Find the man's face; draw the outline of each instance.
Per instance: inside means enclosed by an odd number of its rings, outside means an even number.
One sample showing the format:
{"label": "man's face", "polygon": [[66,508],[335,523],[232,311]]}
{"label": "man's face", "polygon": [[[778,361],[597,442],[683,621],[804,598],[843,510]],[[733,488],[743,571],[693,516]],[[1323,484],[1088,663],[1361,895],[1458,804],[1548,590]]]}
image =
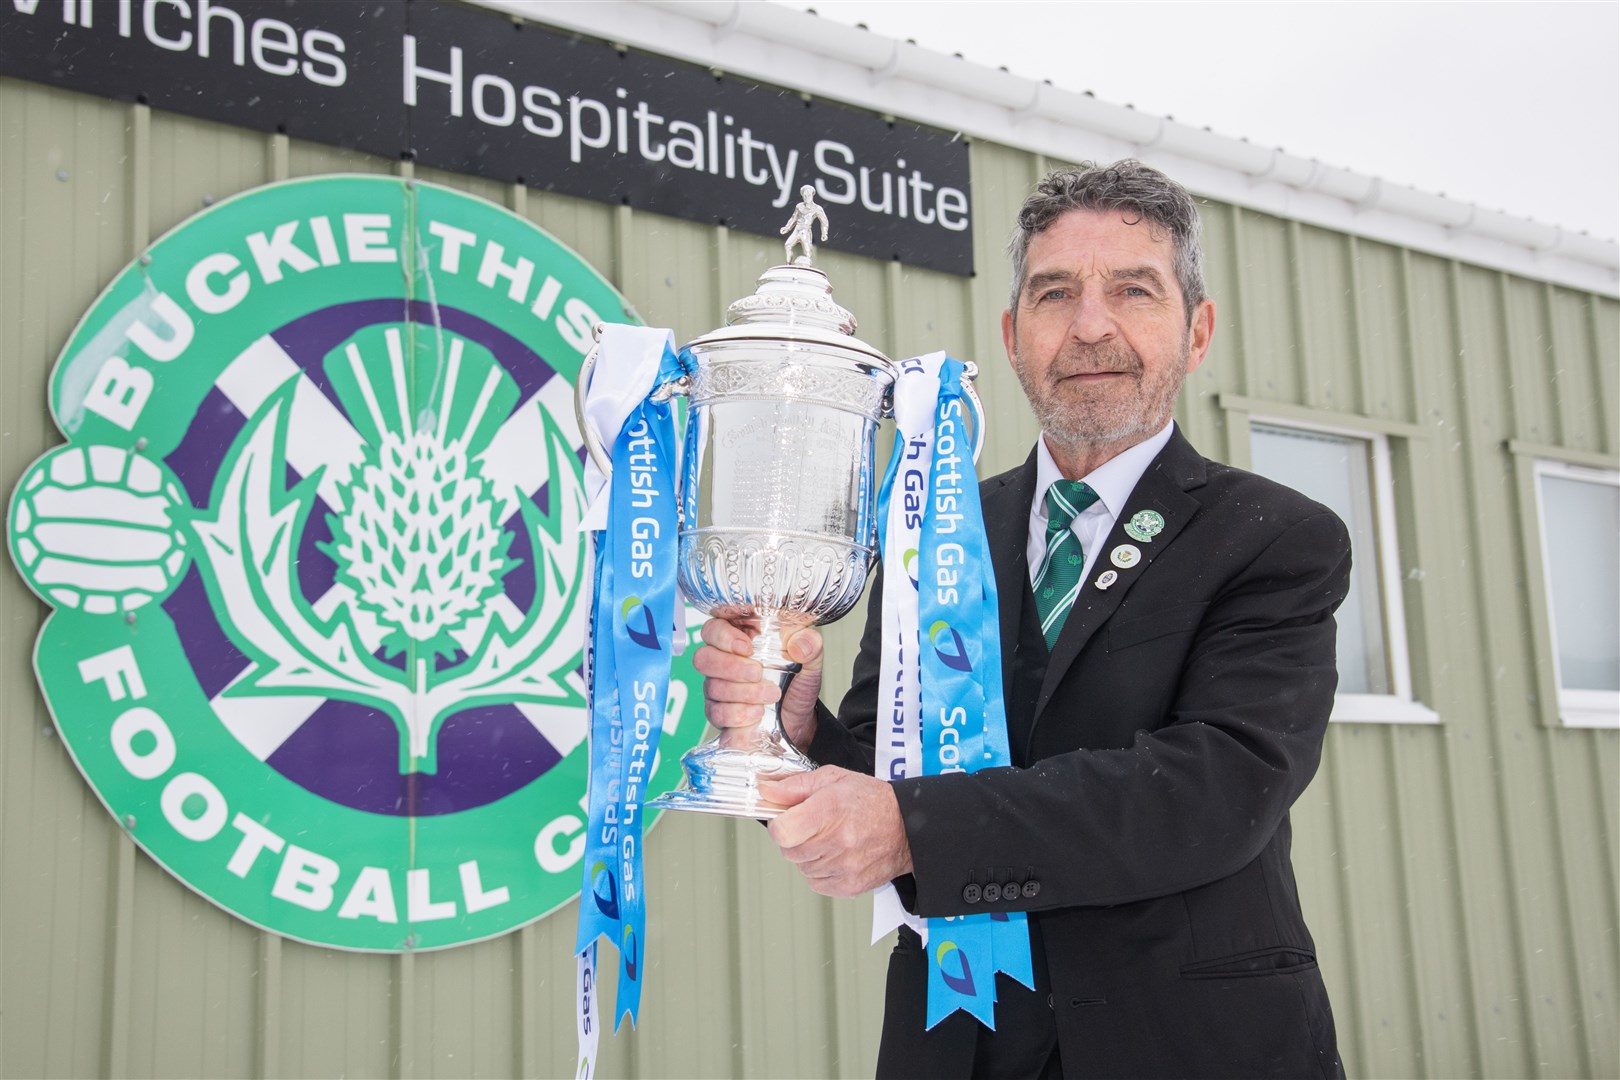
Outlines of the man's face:
{"label": "man's face", "polygon": [[1066,213],[1031,241],[1015,319],[1012,310],[1003,314],[1004,341],[1012,364],[1048,439],[1063,448],[1089,443],[1137,442],[1159,430],[1169,421],[1181,383],[1206,355],[1214,325],[1214,304],[1206,299],[1198,305],[1189,324],[1173,264],[1173,244],[1167,233],[1124,212],[1075,210]]}

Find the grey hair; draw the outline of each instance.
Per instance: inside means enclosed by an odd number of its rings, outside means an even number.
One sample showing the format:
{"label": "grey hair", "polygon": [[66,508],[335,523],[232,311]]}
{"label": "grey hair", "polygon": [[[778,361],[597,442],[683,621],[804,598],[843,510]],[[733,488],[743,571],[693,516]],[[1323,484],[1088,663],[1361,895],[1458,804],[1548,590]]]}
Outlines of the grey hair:
{"label": "grey hair", "polygon": [[1015,322],[1020,294],[1026,276],[1028,250],[1033,237],[1049,228],[1062,214],[1074,210],[1124,211],[1136,220],[1145,219],[1169,236],[1173,244],[1173,267],[1182,292],[1187,323],[1206,296],[1201,245],[1201,221],[1196,204],[1184,187],[1163,173],[1134,159],[1123,159],[1105,167],[1083,161],[1078,169],[1054,171],[1044,178],[1020,208],[1008,250],[1014,264],[1009,303]]}

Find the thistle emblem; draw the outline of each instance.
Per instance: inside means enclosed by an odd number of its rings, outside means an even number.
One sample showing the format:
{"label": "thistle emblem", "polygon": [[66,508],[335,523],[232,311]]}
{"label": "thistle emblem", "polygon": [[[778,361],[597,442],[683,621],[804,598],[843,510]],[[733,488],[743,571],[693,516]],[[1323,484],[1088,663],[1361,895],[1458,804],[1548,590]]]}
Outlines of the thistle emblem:
{"label": "thistle emblem", "polygon": [[[427,427],[421,431],[402,400],[391,418],[382,412],[378,389],[355,341],[343,350],[361,391],[375,437],[363,462],[339,488],[345,509],[327,516],[335,541],[322,547],[339,565],[339,576],[354,592],[356,601],[390,629],[384,643],[391,656],[416,646],[448,658],[459,649],[451,633],[464,627],[500,589],[500,580],[511,564],[506,553],[512,538],[497,522],[498,501],[477,460],[468,455],[468,432],[477,433],[504,373],[488,366],[461,435],[448,430],[453,407],[425,411],[420,419]],[[453,406],[466,352],[463,339],[450,340],[443,401]],[[400,329],[391,327],[384,332],[389,375],[405,367]]]}
{"label": "thistle emblem", "polygon": [[[375,705],[390,714],[401,733],[400,772],[436,772],[435,736],[442,722],[457,711],[490,702],[580,703],[579,693],[564,680],[582,659],[581,631],[572,615],[581,597],[584,552],[576,536],[584,508],[578,461],[556,424],[534,403],[549,483],[549,511],[543,513],[508,482],[487,474],[483,454],[513,417],[519,389],[487,350],[434,326],[399,324],[367,327],[326,357],[325,373],[362,443],[345,476],[328,485],[322,468],[286,490],[283,467],[296,379],[272,394],[239,435],[216,483],[211,510],[193,518],[204,577],[230,635],[255,663],[226,693],[233,695],[317,694]],[[332,541],[319,546],[337,565],[336,583],[319,611],[301,595],[296,560],[301,538],[316,500],[325,498]],[[510,555],[515,515],[536,559],[534,599],[526,612],[515,607],[500,586],[517,561]]]}

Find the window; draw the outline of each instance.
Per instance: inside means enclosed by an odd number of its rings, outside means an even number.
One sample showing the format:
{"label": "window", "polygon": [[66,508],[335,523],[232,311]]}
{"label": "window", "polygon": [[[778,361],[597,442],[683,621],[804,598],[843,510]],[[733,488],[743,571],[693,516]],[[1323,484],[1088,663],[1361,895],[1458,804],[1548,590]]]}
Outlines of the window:
{"label": "window", "polygon": [[1353,557],[1349,593],[1337,613],[1339,684],[1333,714],[1334,721],[1437,722],[1438,714],[1412,699],[1395,532],[1388,438],[1382,433],[1364,433],[1304,423],[1253,419],[1250,426],[1250,457],[1252,470],[1295,489],[1331,508],[1349,528]]}
{"label": "window", "polygon": [[1560,720],[1571,726],[1620,726],[1620,473],[1540,459],[1535,464],[1536,501],[1546,593],[1550,616],[1550,638]]}

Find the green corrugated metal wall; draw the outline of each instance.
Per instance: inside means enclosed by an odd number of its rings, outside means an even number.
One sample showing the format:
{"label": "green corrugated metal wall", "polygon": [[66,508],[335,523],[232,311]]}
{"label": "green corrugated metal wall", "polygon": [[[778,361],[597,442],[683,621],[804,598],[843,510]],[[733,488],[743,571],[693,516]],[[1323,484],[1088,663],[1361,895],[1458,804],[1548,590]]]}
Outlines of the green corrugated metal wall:
{"label": "green corrugated metal wall", "polygon": [[[1548,719],[1545,603],[1526,467],[1538,451],[1601,464],[1616,460],[1620,303],[1217,204],[1206,209],[1209,271],[1221,318],[1212,357],[1189,381],[1178,415],[1195,445],[1241,465],[1247,461],[1247,414],[1309,415],[1390,434],[1409,647],[1417,698],[1441,713],[1440,726],[1334,725],[1322,772],[1295,811],[1296,865],[1354,1076],[1613,1076],[1619,1073],[1620,929],[1616,813],[1620,784],[1620,732],[1562,729]],[[572,906],[507,938],[438,953],[384,957],[336,953],[284,941],[222,914],[136,851],[68,761],[36,691],[28,656],[44,610],[10,571],[0,585],[0,1076],[372,1076],[567,1075],[573,1071]],[[867,947],[868,903],[823,901],[803,888],[756,825],[679,815],[659,825],[649,846],[654,958],[642,1031],[604,1040],[603,1076],[798,1076],[868,1075],[874,1059],[886,949]],[[0,79],[0,484],[7,492],[30,461],[60,440],[45,412],[47,375],[72,326],[105,284],[149,242],[210,202],[268,181],[326,172],[383,172],[408,166]],[[1002,357],[998,315],[1004,304],[1003,228],[1046,161],[982,142],[972,149],[977,279],[959,280],[823,250],[822,261],[871,342],[896,357],[940,346],[980,360],[989,415],[988,472],[1021,462],[1036,431]],[[422,169],[418,175],[501,202],[559,237],[605,273],[653,324],[672,325],[682,340],[710,328],[780,251],[778,241]],[[830,670],[848,670],[854,621],[832,632]]]}

